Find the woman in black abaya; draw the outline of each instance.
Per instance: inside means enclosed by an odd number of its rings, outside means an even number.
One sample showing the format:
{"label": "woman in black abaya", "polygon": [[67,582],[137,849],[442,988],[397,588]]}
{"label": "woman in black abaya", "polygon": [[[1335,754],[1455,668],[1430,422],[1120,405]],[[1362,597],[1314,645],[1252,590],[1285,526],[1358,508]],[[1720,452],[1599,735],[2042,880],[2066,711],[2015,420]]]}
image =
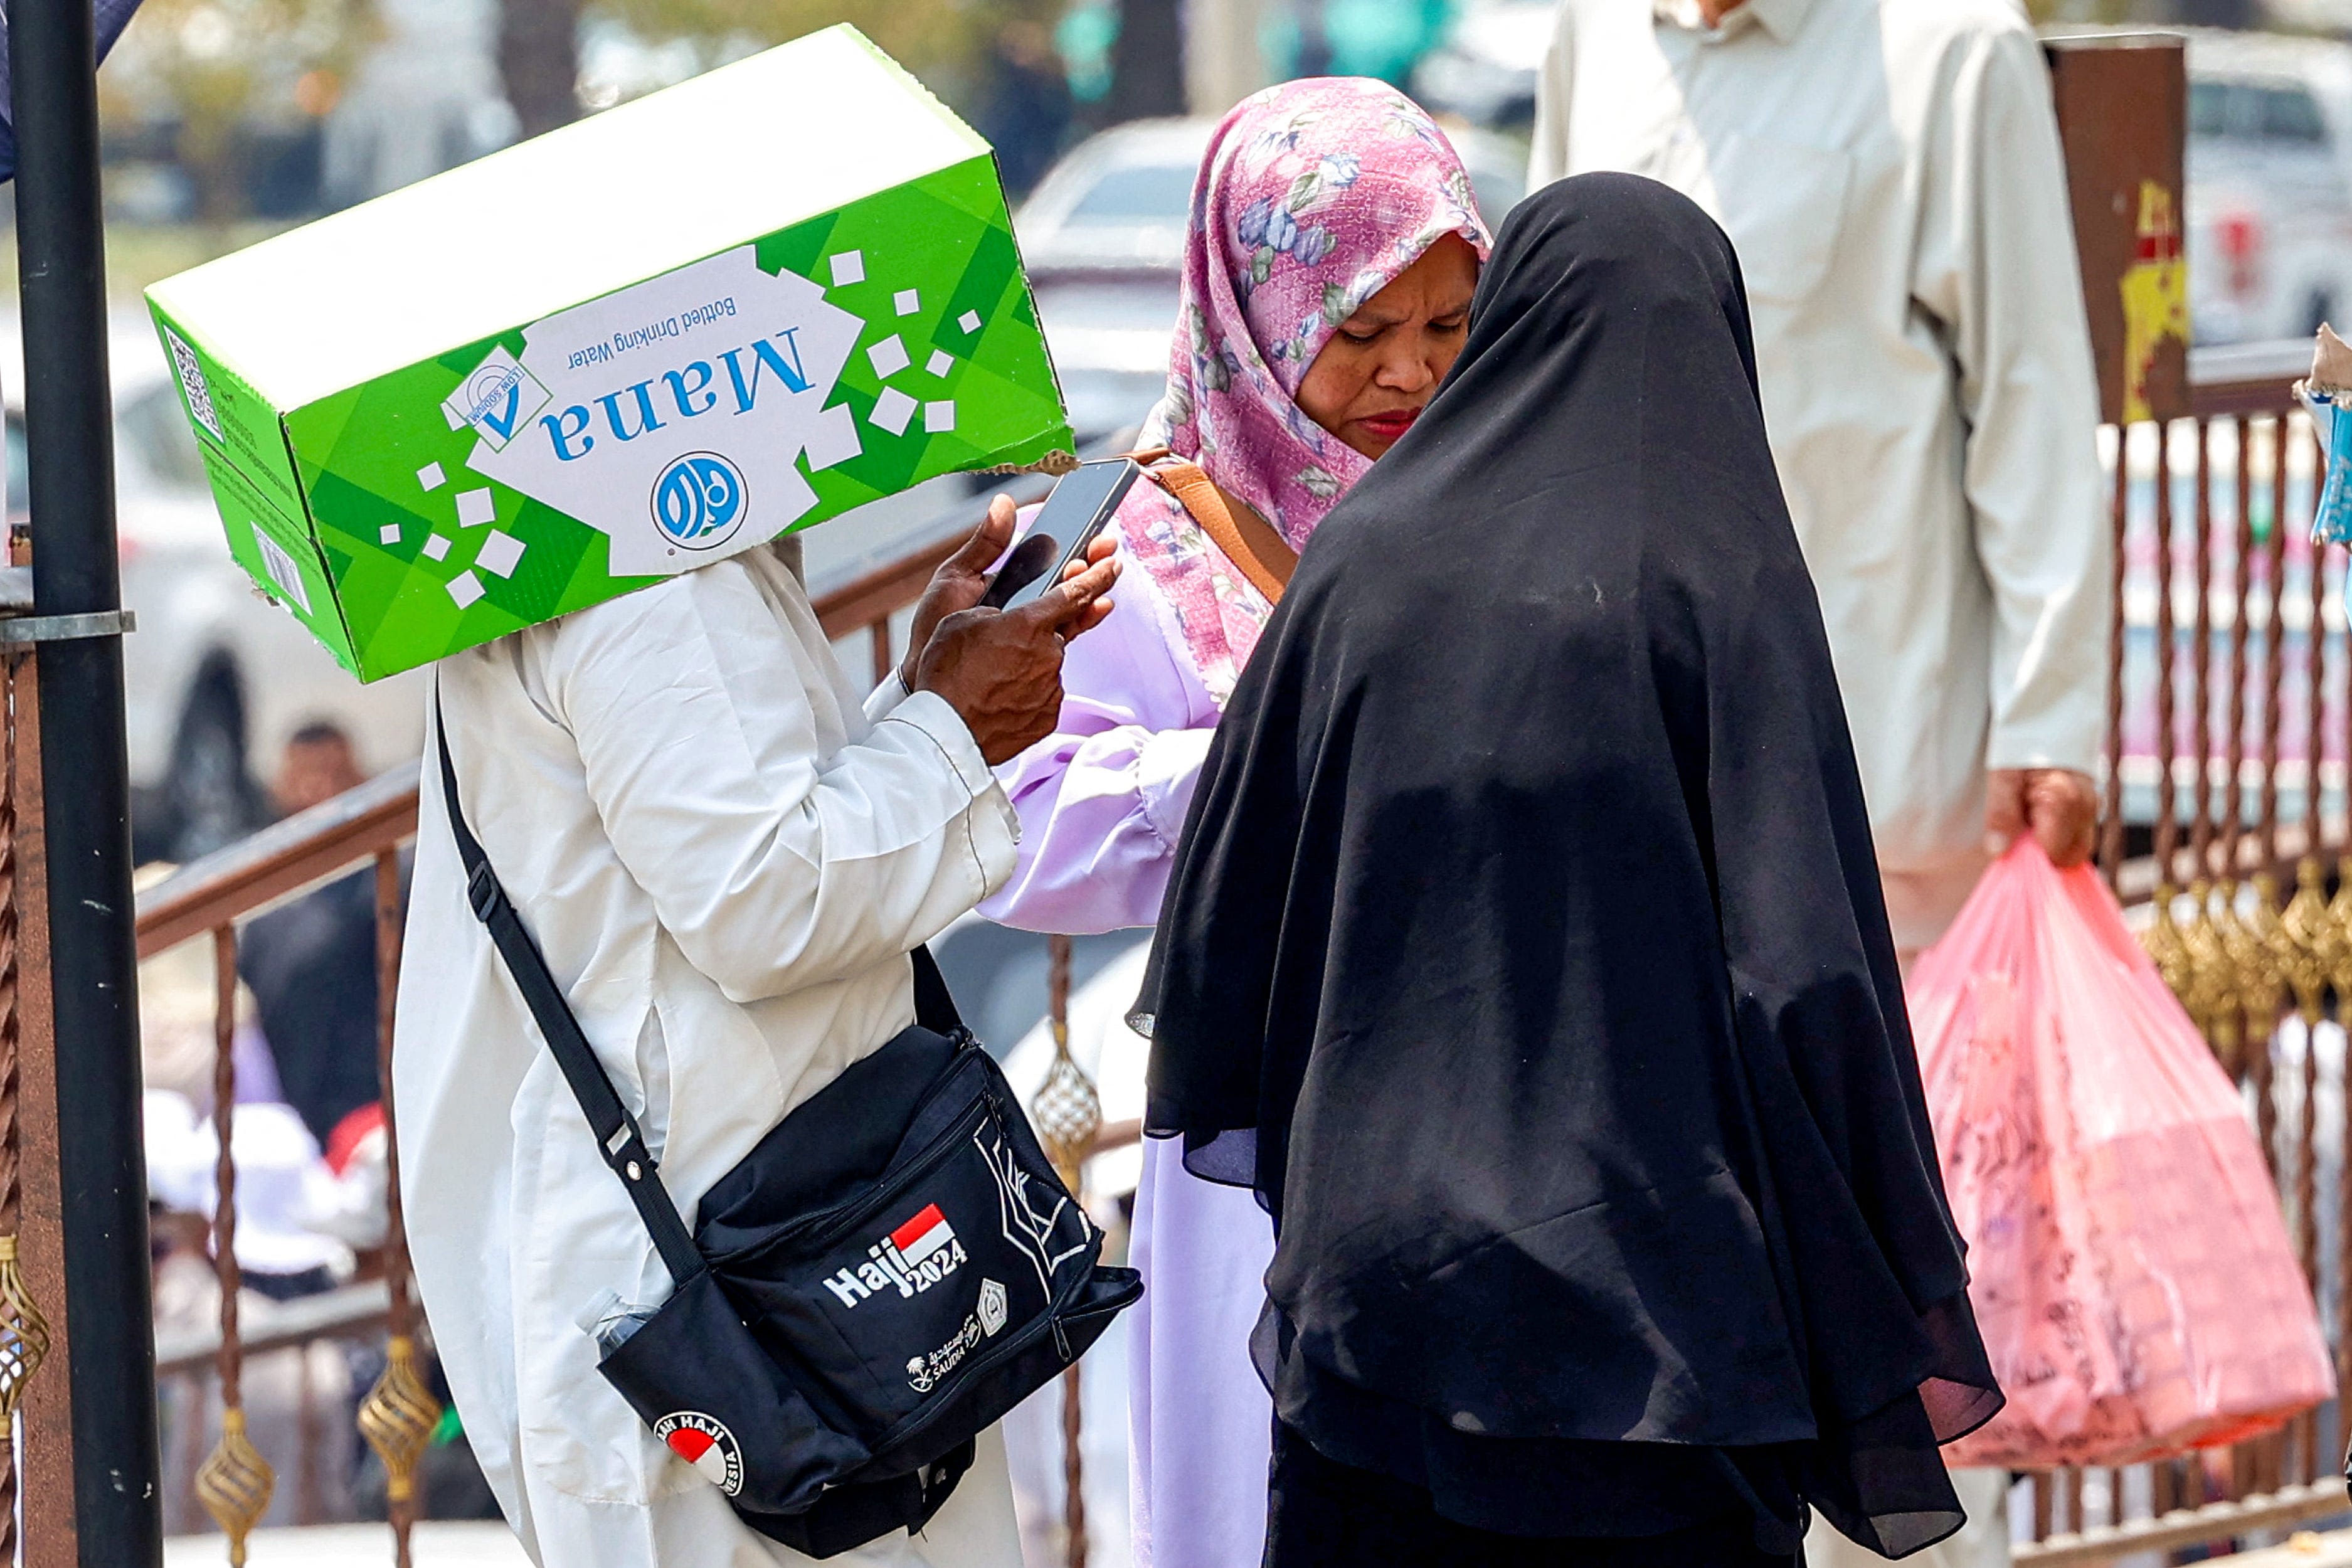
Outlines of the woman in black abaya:
{"label": "woman in black abaya", "polygon": [[1936,1450],[1999,1408],[1937,1169],[1851,748],[1815,600],[1766,447],[1738,262],[1724,235],[1685,198],[1633,175],[1586,175],[1549,187],[1514,212],[1479,286],[1468,344],[1429,412],[1323,523],[1225,712],[1193,803],[1138,1018],[1152,1035],[1150,1131],[1184,1137],[1194,1170],[1255,1185],[1279,1228],[1255,1353],[1278,1408],[1268,1564],[1614,1564],[1697,1568],[1795,1562],[1808,1506],[1862,1544],[1899,1556],[1949,1534],[1962,1517]]}

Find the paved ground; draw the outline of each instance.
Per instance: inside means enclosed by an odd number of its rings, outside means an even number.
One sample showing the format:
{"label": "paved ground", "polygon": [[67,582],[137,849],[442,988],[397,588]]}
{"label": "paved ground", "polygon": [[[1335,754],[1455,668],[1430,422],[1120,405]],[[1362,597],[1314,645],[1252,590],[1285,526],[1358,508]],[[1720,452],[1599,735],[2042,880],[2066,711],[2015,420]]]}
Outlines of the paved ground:
{"label": "paved ground", "polygon": [[[295,1530],[263,1531],[249,1539],[247,1563],[254,1568],[381,1568],[391,1562],[391,1541],[383,1525],[347,1525]],[[529,1568],[528,1559],[503,1523],[427,1523],[418,1526],[413,1538],[415,1568]],[[226,1540],[218,1535],[177,1537],[166,1542],[165,1568],[209,1568],[226,1563]]]}

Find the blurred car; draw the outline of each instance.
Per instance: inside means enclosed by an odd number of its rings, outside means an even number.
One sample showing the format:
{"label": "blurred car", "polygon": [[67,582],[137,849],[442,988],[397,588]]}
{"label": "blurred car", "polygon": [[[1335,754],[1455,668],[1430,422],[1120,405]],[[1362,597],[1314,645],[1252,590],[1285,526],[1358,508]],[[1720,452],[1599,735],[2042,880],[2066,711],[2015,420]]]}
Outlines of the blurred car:
{"label": "blurred car", "polygon": [[[362,766],[376,771],[418,755],[423,734],[423,671],[411,672],[365,686],[345,672],[292,616],[262,596],[229,553],[192,433],[152,329],[127,319],[110,336],[115,412],[116,483],[123,601],[137,616],[137,630],[123,640],[126,715],[137,858],[183,860],[233,841],[273,816],[257,776],[270,772],[286,740],[307,721],[331,720],[351,734]],[[12,521],[26,514],[26,475],[18,374],[7,377],[7,510]]]}
{"label": "blurred car", "polygon": [[2352,308],[2352,47],[2318,40],[2197,29],[2187,33],[2189,92],[2185,224],[2195,339],[2202,344],[2307,337],[2321,323]]}
{"label": "blurred car", "polygon": [[1457,115],[1474,124],[1523,134],[1533,125],[1538,71],[1559,16],[1557,0],[1475,0],[1462,8],[1444,42],[1420,61],[1411,81],[1414,98],[1433,111]]}
{"label": "blurred car", "polygon": [[[1164,389],[1192,184],[1216,121],[1202,118],[1138,121],[1098,133],[1068,153],[1047,174],[1016,216],[1015,226],[1063,392],[1082,446],[1138,424]],[[1483,216],[1494,226],[1525,194],[1525,154],[1510,142],[1475,130],[1448,131],[1468,168]]]}

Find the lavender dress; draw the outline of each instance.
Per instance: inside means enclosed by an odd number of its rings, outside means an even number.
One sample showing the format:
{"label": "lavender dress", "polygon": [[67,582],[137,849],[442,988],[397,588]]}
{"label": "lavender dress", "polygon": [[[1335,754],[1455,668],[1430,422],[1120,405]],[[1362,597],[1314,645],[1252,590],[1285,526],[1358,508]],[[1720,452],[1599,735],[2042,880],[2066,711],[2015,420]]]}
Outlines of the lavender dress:
{"label": "lavender dress", "polygon": [[[1250,1191],[1209,1184],[1184,1170],[1177,1142],[1147,1139],[1137,1196],[1132,1260],[1148,1279],[1147,1294],[1129,1320],[1131,1513],[1137,1568],[1248,1568],[1263,1556],[1272,1407],[1246,1351],[1274,1246],[1270,1222]],[[1171,870],[1174,846],[1218,710],[1175,634],[1173,612],[1146,573],[1129,564],[1119,583],[1118,611],[1068,648],[1061,731],[1000,772],[1024,827],[1014,878],[981,910],[991,918],[1024,928],[1077,934],[1152,924]]]}
{"label": "lavender dress", "polygon": [[[1192,459],[1301,548],[1337,500],[1368,470],[1370,461],[1318,426],[1293,398],[1307,370],[1339,326],[1443,237],[1458,236],[1484,258],[1488,245],[1460,158],[1423,111],[1391,87],[1367,79],[1331,78],[1270,87],[1233,109],[1212,137],[1192,203],[1169,385],[1144,437]],[[1060,731],[998,772],[1023,826],[1016,873],[982,912],[1013,927],[1075,935],[1154,925],[1209,735],[1271,607],[1167,491],[1139,483],[1118,513],[1123,574],[1109,620],[1069,647]],[[1270,1221],[1249,1191],[1213,1185],[1185,1172],[1177,1145],[1150,1141],[1139,1187],[1134,1250],[1148,1292],[1131,1321],[1131,1422],[1136,1563],[1146,1568],[1247,1568],[1264,1555],[1273,1407],[1247,1354],[1273,1249]]]}

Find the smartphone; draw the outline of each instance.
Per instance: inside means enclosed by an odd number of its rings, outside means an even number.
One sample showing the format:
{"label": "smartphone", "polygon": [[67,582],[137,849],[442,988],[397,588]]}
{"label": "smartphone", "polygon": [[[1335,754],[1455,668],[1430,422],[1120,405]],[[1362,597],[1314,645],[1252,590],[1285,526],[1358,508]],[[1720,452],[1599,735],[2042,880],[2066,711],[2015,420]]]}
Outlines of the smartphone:
{"label": "smartphone", "polygon": [[[1083,559],[1143,469],[1131,459],[1120,458],[1087,462],[1059,479],[1023,542],[997,574],[982,604],[1000,609],[1016,609],[1033,601],[1060,582],[1067,566]],[[1068,548],[1054,557],[1058,540],[1071,539]]]}

